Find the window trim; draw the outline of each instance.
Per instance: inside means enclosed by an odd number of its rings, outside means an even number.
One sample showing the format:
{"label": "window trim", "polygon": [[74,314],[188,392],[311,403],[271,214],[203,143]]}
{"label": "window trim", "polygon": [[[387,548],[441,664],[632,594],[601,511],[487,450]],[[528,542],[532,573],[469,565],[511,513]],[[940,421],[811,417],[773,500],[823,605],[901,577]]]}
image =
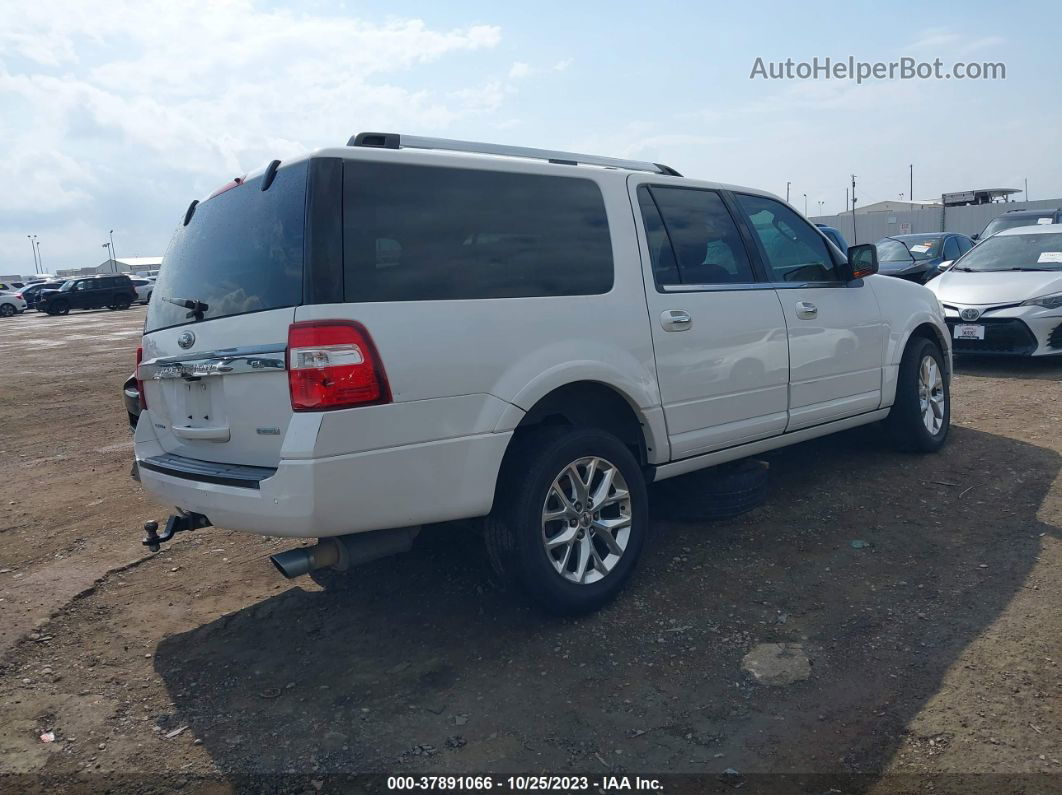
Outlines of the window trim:
{"label": "window trim", "polygon": [[[740,220],[735,216],[733,204],[728,201],[726,189],[645,181],[641,181],[634,185],[634,208],[643,237],[655,288],[658,293],[720,292],[724,291],[728,292],[757,289],[763,289],[768,285],[765,276],[754,252],[749,250],[749,240]],[[682,277],[682,270],[667,221],[653,192],[654,188],[714,193],[718,196],[737,230],[743,246],[754,280],[750,282],[726,283],[682,283],[675,285],[663,285],[658,282],[652,260],[652,254],[648,245],[648,235],[637,194],[642,187],[646,188],[660,218],[680,278]]]}

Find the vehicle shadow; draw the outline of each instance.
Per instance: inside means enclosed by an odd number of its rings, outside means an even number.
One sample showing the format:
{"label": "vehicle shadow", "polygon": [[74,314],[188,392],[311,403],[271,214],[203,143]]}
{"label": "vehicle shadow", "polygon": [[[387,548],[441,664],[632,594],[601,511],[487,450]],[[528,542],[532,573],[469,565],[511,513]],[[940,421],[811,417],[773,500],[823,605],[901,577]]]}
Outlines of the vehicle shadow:
{"label": "vehicle shadow", "polygon": [[[857,430],[770,454],[774,488],[768,503],[738,520],[710,524],[656,523],[641,568],[618,601],[595,615],[572,619],[549,618],[495,588],[485,577],[487,563],[476,538],[464,533],[426,533],[410,554],[364,566],[351,577],[349,590],[337,594],[298,587],[158,644],[154,663],[176,708],[172,723],[190,726],[225,777],[383,772],[720,773],[728,767],[751,773],[880,774],[904,740],[908,725],[937,691],[946,672],[1020,592],[1047,536],[1060,534],[1036,515],[1061,466],[1057,452],[957,426],[944,453],[926,458],[885,452],[874,430]],[[781,688],[757,685],[741,669],[742,658],[756,643],[798,642],[811,661],[811,678]]]}
{"label": "vehicle shadow", "polygon": [[964,355],[955,357],[953,361],[955,374],[974,377],[999,378],[1019,377],[1035,380],[1062,380],[1062,355],[1043,357],[1001,357]]}

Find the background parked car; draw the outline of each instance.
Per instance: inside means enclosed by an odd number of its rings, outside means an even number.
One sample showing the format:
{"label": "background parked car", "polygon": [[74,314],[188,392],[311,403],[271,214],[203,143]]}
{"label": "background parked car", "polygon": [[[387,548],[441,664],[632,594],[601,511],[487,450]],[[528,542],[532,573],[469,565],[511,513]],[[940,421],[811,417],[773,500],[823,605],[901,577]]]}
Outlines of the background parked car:
{"label": "background parked car", "polygon": [[982,242],[939,278],[928,285],[942,303],[956,353],[1041,356],[1062,354],[1062,224],[1037,227],[1022,227],[1003,231]]}
{"label": "background parked car", "polygon": [[0,292],[14,292],[25,285],[23,281],[13,281],[11,282],[0,282]]}
{"label": "background parked car", "polygon": [[146,305],[149,301],[154,285],[154,279],[138,278],[132,278],[131,283],[136,293],[138,303]]}
{"label": "background parked car", "polygon": [[921,234],[901,235],[883,238],[876,243],[881,273],[902,278],[924,284],[935,276],[974,246],[973,240],[965,235],[951,233],[925,233]]}
{"label": "background parked car", "polygon": [[842,233],[836,228],[823,224],[816,224],[817,228],[840,249],[842,253],[846,253],[849,246]]}
{"label": "background parked car", "polygon": [[41,292],[45,290],[57,290],[62,287],[63,282],[40,282],[36,283],[32,283],[21,289],[16,294],[21,296],[25,301],[29,309],[35,308],[40,296]]}
{"label": "background parked car", "polygon": [[26,302],[15,293],[5,292],[0,292],[0,317],[9,317],[24,312],[26,308]]}
{"label": "background parked car", "polygon": [[66,314],[72,309],[90,309],[106,307],[110,309],[128,309],[138,297],[128,276],[123,274],[87,277],[69,280],[58,290],[44,290],[39,296],[37,308],[50,314]]}
{"label": "background parked car", "polygon": [[1006,212],[989,222],[981,233],[974,235],[973,240],[980,240],[1002,231],[1013,228],[1024,226],[1034,226],[1044,224],[1053,224],[1062,223],[1062,208],[1055,209],[1029,210],[1011,210]]}

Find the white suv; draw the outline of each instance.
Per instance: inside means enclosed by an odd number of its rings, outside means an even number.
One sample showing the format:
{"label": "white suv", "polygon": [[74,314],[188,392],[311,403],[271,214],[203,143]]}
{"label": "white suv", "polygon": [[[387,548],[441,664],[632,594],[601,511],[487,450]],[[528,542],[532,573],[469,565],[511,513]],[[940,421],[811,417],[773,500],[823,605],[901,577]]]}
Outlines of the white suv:
{"label": "white suv", "polygon": [[273,559],[287,576],[325,567],[339,568],[408,544],[418,525],[480,517],[498,570],[552,611],[590,610],[617,593],[638,559],[648,525],[647,484],[862,424],[886,420],[895,439],[910,450],[936,451],[949,428],[950,342],[939,302],[924,286],[877,276],[874,246],[855,246],[847,258],[789,205],[762,191],[687,179],[666,166],[575,154],[383,134],[360,134],[344,148],[327,148],[237,179],[190,207],[165,256],[147,318],[138,376],[145,405],[134,438],[141,483],[160,501],[180,508],[165,533],[212,524],[266,535],[322,538],[320,542]]}

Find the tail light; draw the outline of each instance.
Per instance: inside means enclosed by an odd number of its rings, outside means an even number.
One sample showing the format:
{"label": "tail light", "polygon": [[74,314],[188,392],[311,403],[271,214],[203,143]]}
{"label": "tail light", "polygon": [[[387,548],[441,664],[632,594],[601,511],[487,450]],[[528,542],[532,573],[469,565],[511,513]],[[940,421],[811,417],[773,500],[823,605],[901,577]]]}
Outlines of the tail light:
{"label": "tail light", "polygon": [[147,406],[146,395],[143,382],[141,378],[140,368],[143,358],[143,349],[139,345],[136,352],[136,371],[135,375],[137,388],[139,396],[139,404],[141,410],[146,410]]}
{"label": "tail light", "polygon": [[15,297],[20,300],[24,300],[24,298],[22,292],[15,292]]}
{"label": "tail light", "polygon": [[287,362],[291,403],[293,411],[323,411],[391,402],[391,395],[381,361],[368,332],[359,322],[327,320],[294,323],[289,327]]}

